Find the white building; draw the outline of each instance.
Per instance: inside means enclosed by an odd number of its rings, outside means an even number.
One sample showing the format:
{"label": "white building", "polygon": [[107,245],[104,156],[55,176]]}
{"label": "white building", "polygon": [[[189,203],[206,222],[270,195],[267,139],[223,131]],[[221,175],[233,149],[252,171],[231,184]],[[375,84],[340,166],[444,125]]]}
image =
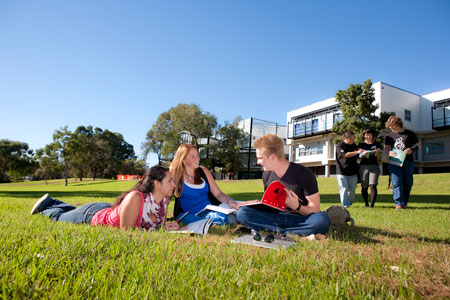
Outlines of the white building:
{"label": "white building", "polygon": [[[424,95],[418,95],[381,82],[372,84],[375,91],[375,102],[379,107],[376,113],[385,112],[393,112],[403,120],[404,127],[413,131],[417,134],[420,142],[420,149],[416,154],[416,167],[418,173],[450,172],[450,89]],[[335,174],[335,146],[332,142],[336,136],[331,132],[333,123],[340,120],[342,116],[339,105],[334,98],[329,98],[287,113],[287,142],[289,149],[289,160],[304,165],[313,169],[318,176],[326,176]]]}

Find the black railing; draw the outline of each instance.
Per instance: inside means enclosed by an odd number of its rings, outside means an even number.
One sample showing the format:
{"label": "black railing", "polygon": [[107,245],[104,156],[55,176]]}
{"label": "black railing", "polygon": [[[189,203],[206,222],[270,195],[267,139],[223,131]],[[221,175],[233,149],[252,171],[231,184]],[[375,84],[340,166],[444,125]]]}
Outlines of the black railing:
{"label": "black railing", "polygon": [[433,107],[431,108],[432,118],[432,128],[435,130],[445,129],[450,128],[450,111],[447,106],[443,106],[439,107]]}
{"label": "black railing", "polygon": [[327,132],[331,132],[331,129],[327,129],[326,123],[318,123],[311,121],[306,121],[308,122],[294,124],[290,124],[288,125],[293,127],[288,131],[288,138],[296,138],[315,135],[318,134]]}

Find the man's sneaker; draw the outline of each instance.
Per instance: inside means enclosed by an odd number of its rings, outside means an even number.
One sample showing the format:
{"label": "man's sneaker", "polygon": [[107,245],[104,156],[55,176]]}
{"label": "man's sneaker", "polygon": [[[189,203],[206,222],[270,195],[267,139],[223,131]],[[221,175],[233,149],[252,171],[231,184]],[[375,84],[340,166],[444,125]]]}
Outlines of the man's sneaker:
{"label": "man's sneaker", "polygon": [[31,211],[31,215],[38,213],[44,209],[45,208],[48,201],[46,201],[51,199],[48,194],[43,195],[34,205]]}
{"label": "man's sneaker", "polygon": [[402,206],[403,209],[407,209],[409,207],[406,205],[407,204],[403,205]]}
{"label": "man's sneaker", "polygon": [[399,210],[404,209],[402,205],[396,205],[395,208],[395,210]]}

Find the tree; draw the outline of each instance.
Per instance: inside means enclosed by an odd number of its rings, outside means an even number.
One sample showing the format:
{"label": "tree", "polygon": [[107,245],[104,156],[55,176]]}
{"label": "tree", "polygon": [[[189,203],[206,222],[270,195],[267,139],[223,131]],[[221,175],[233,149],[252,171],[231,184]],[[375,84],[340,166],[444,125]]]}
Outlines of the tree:
{"label": "tree", "polygon": [[133,159],[129,159],[122,162],[122,165],[120,169],[120,174],[140,175],[142,176],[145,172],[148,167],[145,161],[140,159],[132,158]]}
{"label": "tree", "polygon": [[217,131],[217,135],[219,139],[218,143],[208,145],[204,150],[209,152],[205,164],[209,168],[214,169],[214,167],[222,167],[224,171],[234,173],[238,171],[241,164],[240,157],[241,149],[245,139],[246,139],[246,135],[242,129],[238,127],[241,118],[237,117],[231,124],[225,121],[225,125],[220,127]]}
{"label": "tree", "polygon": [[70,139],[72,135],[72,132],[68,130],[68,126],[59,129],[54,132],[53,137],[53,142],[48,146],[54,151],[56,156],[55,158],[58,162],[58,163],[62,168],[63,176],[65,180],[65,186],[69,185],[68,184],[68,178],[70,170],[70,165],[69,161],[70,157],[70,152],[68,146]]}
{"label": "tree", "polygon": [[35,175],[37,178],[41,178],[45,180],[48,185],[47,180],[50,179],[60,178],[63,173],[63,166],[59,160],[57,150],[56,152],[51,144],[44,147],[46,148],[36,150],[35,159],[39,164],[39,168],[35,171]]}
{"label": "tree", "polygon": [[105,130],[103,131],[97,127],[94,139],[95,143],[94,148],[97,153],[102,153],[105,155],[98,159],[96,171],[100,172],[102,177],[115,177],[119,173],[123,172],[124,163],[136,160],[134,149],[132,145],[126,142],[121,134]]}
{"label": "tree", "polygon": [[27,143],[4,139],[0,141],[0,182],[9,182],[11,177],[19,177],[33,173],[33,169],[37,167],[33,160],[33,151],[29,147]]}
{"label": "tree", "polygon": [[357,143],[363,140],[362,135],[363,130],[367,128],[372,128],[375,132],[375,137],[378,137],[382,129],[387,118],[391,114],[387,113],[383,113],[378,116],[374,113],[378,108],[378,104],[374,104],[375,98],[374,91],[371,80],[369,79],[362,84],[350,84],[346,90],[338,90],[335,97],[340,106],[343,116],[340,121],[335,123],[332,131],[338,135],[336,141],[342,139],[342,135],[348,130],[354,131]]}
{"label": "tree", "polygon": [[162,159],[163,161],[163,156],[162,151],[166,136],[169,135],[172,130],[172,127],[170,123],[170,116],[168,112],[164,112],[158,116],[157,121],[153,124],[151,129],[147,133],[145,142],[142,144],[143,154],[144,157],[147,157],[150,152],[155,153],[158,157],[158,163],[160,166]]}
{"label": "tree", "polygon": [[[102,129],[97,127],[87,126],[78,126],[74,132],[69,132],[67,126],[56,131],[53,137],[54,142],[48,146],[56,152],[55,158],[63,168],[66,181],[69,174],[75,175],[82,181],[84,177],[90,175],[95,179],[99,177],[115,177],[122,169],[125,161],[135,159],[135,153],[132,145],[126,142],[121,134]],[[50,163],[45,159],[45,163]]]}
{"label": "tree", "polygon": [[194,104],[180,104],[159,115],[157,120],[147,134],[146,139],[142,146],[145,158],[150,152],[158,154],[159,164],[164,159],[170,157],[182,142],[181,137],[181,132],[189,132],[193,138],[192,143],[196,145],[199,138],[206,138],[210,137],[217,126],[217,121],[215,116],[207,112],[202,111],[198,105]]}

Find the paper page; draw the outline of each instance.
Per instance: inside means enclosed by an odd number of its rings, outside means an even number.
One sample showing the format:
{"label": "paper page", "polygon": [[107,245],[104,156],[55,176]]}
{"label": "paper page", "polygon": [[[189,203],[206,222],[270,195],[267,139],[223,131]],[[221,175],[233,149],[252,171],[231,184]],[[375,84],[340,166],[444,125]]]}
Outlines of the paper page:
{"label": "paper page", "polygon": [[405,152],[400,150],[394,150],[396,149],[392,150],[395,152],[395,156],[393,157],[390,156],[389,159],[389,163],[394,165],[401,166],[402,166],[406,156]]}
{"label": "paper page", "polygon": [[191,223],[187,225],[185,230],[168,231],[171,233],[177,233],[206,235],[208,232],[210,227],[211,227],[213,219],[204,219]]}
{"label": "paper page", "polygon": [[227,208],[219,206],[211,205],[207,205],[205,208],[205,210],[216,211],[227,215],[231,213],[236,213],[237,211],[236,209],[232,208]]}
{"label": "paper page", "polygon": [[213,220],[214,219],[204,219],[188,224],[187,227],[187,231],[198,234],[203,235],[207,234]]}

